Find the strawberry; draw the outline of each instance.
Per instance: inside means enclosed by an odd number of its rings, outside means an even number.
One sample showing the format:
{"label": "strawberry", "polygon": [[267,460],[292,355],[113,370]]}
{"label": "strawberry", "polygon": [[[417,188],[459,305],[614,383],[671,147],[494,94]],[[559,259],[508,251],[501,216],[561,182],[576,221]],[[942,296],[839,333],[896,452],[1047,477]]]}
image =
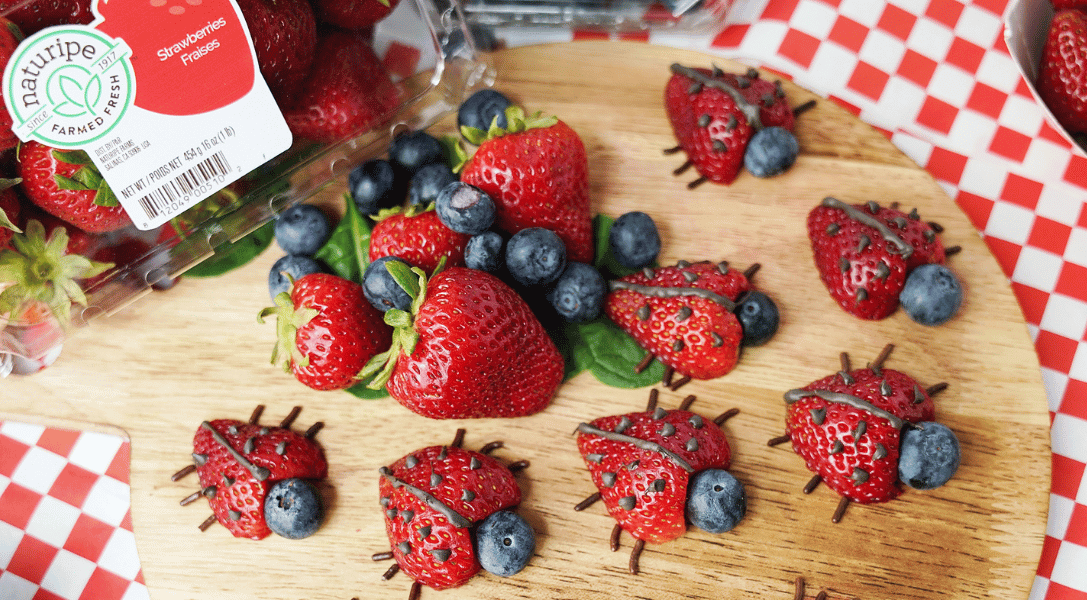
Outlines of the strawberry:
{"label": "strawberry", "polygon": [[792,131],[795,124],[795,115],[787,100],[785,93],[780,81],[771,81],[761,78],[761,74],[757,69],[751,68],[745,74],[724,73],[716,69],[712,74],[739,91],[744,98],[748,102],[759,107],[760,111],[759,121],[763,127],[781,127]]}
{"label": "strawberry", "polygon": [[384,314],[386,322],[396,326],[390,351],[373,359],[364,372],[377,374],[369,385],[376,390],[387,382],[388,392],[405,407],[421,415],[439,419],[525,416],[538,412],[547,406],[563,378],[564,362],[556,347],[525,301],[511,288],[493,275],[464,267],[452,267],[427,278],[421,269],[391,260],[387,265],[388,270],[413,300],[410,312],[393,308]]}
{"label": "strawberry", "polygon": [[712,379],[731,372],[738,360],[743,330],[734,312],[736,299],[751,287],[747,275],[722,263],[701,262],[692,264],[684,261],[673,266],[643,270],[611,282],[604,308],[605,314],[652,355],[682,375],[697,379]]}
{"label": "strawberry", "polygon": [[1055,11],[1059,11],[1065,9],[1078,9],[1082,10],[1087,9],[1087,1],[1083,0],[1051,0],[1051,3]]}
{"label": "strawberry", "polygon": [[899,304],[898,297],[910,272],[917,266],[930,263],[944,264],[946,253],[932,225],[922,221],[916,211],[906,214],[893,207],[882,207],[874,202],[850,205],[828,196],[808,214],[807,226],[815,263],[821,279],[833,298],[847,312],[862,319],[875,320],[886,318],[896,310]]}
{"label": "strawberry", "polygon": [[1056,12],[1053,16],[1043,48],[1038,74],[1037,87],[1039,94],[1060,124],[1071,132],[1087,132],[1087,76],[1081,66],[1087,59],[1087,13],[1074,9],[1064,9]]}
{"label": "strawberry", "polygon": [[[273,95],[281,105],[302,91],[300,87],[314,63],[317,44],[317,32],[316,19],[309,0],[238,0],[238,6],[244,17],[254,45],[259,68]],[[321,63],[315,68],[324,68]]]}
{"label": "strawberry", "polygon": [[444,257],[448,266],[462,266],[464,262],[464,253],[466,245],[471,236],[455,232],[443,224],[431,204],[427,209],[414,204],[404,209],[395,208],[380,211],[371,233],[368,254],[371,262],[386,256],[396,256],[428,272],[432,272]]}
{"label": "strawberry", "polygon": [[331,143],[358,133],[376,124],[391,113],[398,105],[403,91],[392,80],[362,32],[334,31],[329,29],[319,36],[312,69],[304,81],[298,99],[284,107],[284,117],[293,134],[297,137],[320,143]]}
{"label": "strawberry", "polygon": [[131,220],[84,150],[68,151],[56,149],[35,141],[31,141],[20,145],[18,149],[18,173],[22,180],[20,187],[30,201],[44,210],[88,232],[103,233],[119,230],[131,224]]}
{"label": "strawberry", "polygon": [[262,426],[258,421],[265,407],[259,405],[247,422],[230,419],[220,419],[202,422],[193,439],[193,464],[175,473],[171,480],[175,482],[194,471],[198,474],[200,490],[181,501],[185,506],[202,496],[206,497],[214,514],[199,527],[204,530],[217,521],[236,537],[260,540],[273,533],[265,519],[265,500],[276,483],[293,479],[312,481],[326,478],[328,468],[324,452],[313,438],[324,424],[318,422],[302,435],[290,429],[301,408],[296,406],[278,426]]}
{"label": "strawberry", "polygon": [[258,318],[262,323],[264,317],[275,314],[277,321],[277,344],[272,356],[273,365],[282,362],[285,370],[292,372],[300,382],[316,390],[344,389],[358,382],[360,372],[371,358],[389,346],[391,329],[383,323],[381,315],[366,299],[359,284],[331,274],[315,273],[300,278],[285,292],[281,292],[275,299],[276,306],[263,309]]}
{"label": "strawberry", "polygon": [[487,132],[466,126],[461,132],[469,142],[478,146],[474,154],[456,167],[463,182],[481,189],[492,197],[496,206],[495,226],[511,235],[530,226],[553,230],[566,245],[568,260],[592,264],[594,252],[589,193],[587,154],[583,142],[576,132],[565,123],[553,116],[544,116],[540,113],[527,117],[522,108],[512,104],[505,111],[507,126],[505,130],[494,123]]}
{"label": "strawberry", "polygon": [[439,590],[461,586],[481,569],[481,559],[474,539],[481,523],[498,512],[515,507],[521,502],[521,492],[513,474],[527,466],[527,461],[508,466],[488,454],[502,443],[493,442],[476,451],[461,448],[464,430],[460,428],[452,444],[430,446],[415,451],[380,469],[379,494],[391,551],[374,555],[375,560],[394,558],[397,564],[390,572],[402,571],[414,580],[412,597],[417,597],[421,584]]}
{"label": "strawberry", "polygon": [[46,27],[57,25],[74,24],[89,24],[94,18],[91,8],[91,0],[0,0],[0,13],[18,26],[25,35],[31,35]]}
{"label": "strawberry", "polygon": [[808,469],[816,474],[805,490],[807,494],[821,481],[843,497],[833,521],[837,523],[850,501],[864,504],[886,502],[899,496],[899,450],[903,430],[918,423],[934,421],[935,413],[932,395],[946,388],[946,384],[939,384],[926,389],[907,374],[883,367],[894,346],[888,345],[872,363],[862,369],[852,369],[847,353],[841,353],[842,370],[787,393],[786,435],[771,440],[771,445],[791,440],[794,451],[803,458]]}
{"label": "strawberry", "polygon": [[364,29],[372,26],[389,15],[398,4],[400,0],[314,0],[314,8],[318,18],[321,22],[341,28],[357,30]]}
{"label": "strawberry", "polygon": [[8,179],[0,179],[0,250],[8,247],[9,242],[14,234],[22,232],[18,226],[21,210],[21,201],[12,188],[19,181]]}
{"label": "strawberry", "polygon": [[608,512],[618,522],[612,537],[612,550],[618,549],[618,531],[625,531],[639,541],[631,560],[631,572],[636,575],[638,556],[645,543],[662,543],[678,538],[686,531],[688,519],[698,522],[688,514],[689,482],[700,474],[712,470],[721,471],[730,467],[731,449],[719,426],[737,411],[728,411],[713,421],[688,409],[695,398],[690,395],[677,410],[666,410],[656,405],[657,393],[655,389],[650,392],[650,403],[645,411],[603,417],[578,426],[577,445],[598,491],[574,508],[579,511],[602,499]]}
{"label": "strawberry", "polygon": [[[24,38],[23,34],[17,25],[6,18],[0,16],[0,65],[6,65],[14,53],[16,48]],[[18,139],[11,130],[13,122],[11,114],[6,110],[0,110],[0,152],[16,147]],[[0,105],[3,105],[3,93],[0,89]]]}
{"label": "strawberry", "polygon": [[763,126],[760,116],[763,109],[746,98],[739,88],[735,76],[727,80],[721,71],[672,65],[672,74],[665,87],[664,100],[666,111],[679,145],[669,152],[683,150],[689,159],[676,173],[680,173],[692,165],[701,176],[687,186],[693,188],[708,180],[716,183],[727,184],[734,180],[743,164],[744,151],[751,136]]}

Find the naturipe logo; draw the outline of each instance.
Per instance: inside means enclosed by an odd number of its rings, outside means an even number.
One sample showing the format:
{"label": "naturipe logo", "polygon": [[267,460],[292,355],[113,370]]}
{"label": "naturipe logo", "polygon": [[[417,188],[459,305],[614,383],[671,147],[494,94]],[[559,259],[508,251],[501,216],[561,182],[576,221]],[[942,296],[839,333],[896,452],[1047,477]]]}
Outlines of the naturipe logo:
{"label": "naturipe logo", "polygon": [[4,101],[13,118],[13,132],[24,141],[34,139],[57,148],[80,148],[101,138],[113,128],[132,104],[135,94],[135,81],[130,60],[130,51],[123,40],[114,39],[90,27],[71,25],[46,28],[23,41],[8,64],[3,75]]}

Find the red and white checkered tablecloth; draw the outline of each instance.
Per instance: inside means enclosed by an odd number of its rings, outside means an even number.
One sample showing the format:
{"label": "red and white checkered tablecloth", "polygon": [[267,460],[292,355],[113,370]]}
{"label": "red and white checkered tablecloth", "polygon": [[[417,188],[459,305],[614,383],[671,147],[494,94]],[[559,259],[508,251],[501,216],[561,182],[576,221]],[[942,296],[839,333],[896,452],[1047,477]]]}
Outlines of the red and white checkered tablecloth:
{"label": "red and white checkered tablecloth", "polygon": [[[1049,521],[1042,555],[1030,600],[1087,600],[1087,358],[1087,157],[1075,151],[1047,121],[1015,66],[1003,41],[1003,16],[1009,0],[737,0],[727,25],[712,34],[693,36],[659,33],[632,36],[656,44],[700,50],[779,71],[804,87],[836,101],[879,130],[932,175],[966,213],[1003,268],[1020,303],[1037,348],[1052,421],[1053,474]],[[135,600],[149,597],[140,572],[129,512],[128,442],[119,436],[0,421],[0,597],[4,600]],[[379,29],[377,46],[394,72],[409,74],[434,62],[433,49],[419,48],[422,26],[410,11],[400,10]],[[508,45],[572,40],[599,34],[553,30],[536,32],[521,29],[495,32]]]}

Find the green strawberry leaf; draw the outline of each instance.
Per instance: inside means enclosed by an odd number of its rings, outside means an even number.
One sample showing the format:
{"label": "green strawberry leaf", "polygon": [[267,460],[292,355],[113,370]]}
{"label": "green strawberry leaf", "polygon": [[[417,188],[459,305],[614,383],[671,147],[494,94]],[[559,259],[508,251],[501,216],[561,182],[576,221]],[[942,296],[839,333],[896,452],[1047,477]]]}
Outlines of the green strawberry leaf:
{"label": "green strawberry leaf", "polygon": [[83,165],[91,165],[93,164],[89,156],[85,151],[79,150],[62,150],[56,149],[52,151],[52,156],[57,160],[68,164]]}
{"label": "green strawberry leaf", "polygon": [[245,264],[263,252],[269,245],[274,237],[274,221],[270,221],[257,229],[235,242],[225,245],[216,251],[214,255],[187,270],[184,274],[195,277],[212,277],[220,275]]}
{"label": "green strawberry leaf", "polygon": [[89,187],[84,183],[79,180],[56,174],[53,176],[56,184],[60,190],[77,191],[87,191],[93,189],[97,189],[97,184],[94,188]]}
{"label": "green strawberry leaf", "polygon": [[358,383],[344,390],[348,393],[360,399],[369,400],[387,398],[389,394],[386,388],[382,387],[377,389],[372,389],[368,386],[372,377],[362,380]]}
{"label": "green strawberry leaf", "polygon": [[17,233],[22,233],[22,230],[16,225],[10,219],[4,210],[0,207],[0,228],[8,229]]}
{"label": "green strawberry leaf", "polygon": [[359,212],[354,202],[349,195],[345,195],[345,214],[324,246],[315,254],[315,258],[330,267],[334,274],[352,281],[360,282],[362,275],[369,263],[368,256],[369,241],[372,228],[371,222]]}
{"label": "green strawberry leaf", "polygon": [[119,201],[106,181],[102,179],[98,186],[94,201],[96,205],[106,207],[115,207],[120,205]]}

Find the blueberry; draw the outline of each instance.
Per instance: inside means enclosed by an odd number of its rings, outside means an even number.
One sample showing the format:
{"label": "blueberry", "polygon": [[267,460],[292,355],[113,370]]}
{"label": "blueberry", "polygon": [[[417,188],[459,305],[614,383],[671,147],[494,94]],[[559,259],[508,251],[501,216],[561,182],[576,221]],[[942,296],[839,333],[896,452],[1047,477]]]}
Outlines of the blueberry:
{"label": "blueberry", "polygon": [[607,286],[603,277],[598,270],[590,265],[579,262],[570,262],[547,295],[548,300],[562,318],[572,322],[586,322],[596,319],[601,313],[607,290]]}
{"label": "blueberry", "polygon": [[283,212],[276,218],[274,226],[274,235],[278,245],[285,253],[307,256],[312,256],[326,243],[331,233],[331,226],[327,216],[319,207],[309,204],[296,204]]}
{"label": "blueberry", "polygon": [[736,526],[746,513],[746,498],[743,484],[724,469],[706,469],[692,476],[688,485],[686,508],[687,519],[697,527],[711,533],[722,533],[730,530]]}
{"label": "blueberry", "polygon": [[476,554],[482,568],[491,573],[503,577],[508,577],[514,575],[523,569],[535,551],[536,543],[535,534],[532,528],[521,516],[507,510],[502,510],[491,514],[482,520],[475,533]]}
{"label": "blueberry", "polygon": [[531,227],[522,230],[513,235],[507,243],[505,252],[506,266],[510,274],[516,282],[524,286],[545,285],[555,281],[562,273],[566,266],[566,249],[564,243],[553,231],[538,227]]}
{"label": "blueberry", "polygon": [[412,299],[408,294],[395,280],[388,270],[385,264],[393,261],[408,264],[401,259],[393,256],[386,256],[371,262],[367,267],[364,273],[362,282],[364,295],[371,304],[380,311],[385,312],[393,308],[407,311],[411,309]]}
{"label": "blueberry", "polygon": [[498,117],[497,125],[501,128],[505,128],[507,123],[504,111],[512,103],[505,95],[493,89],[481,89],[470,96],[462,103],[458,110],[457,122],[459,127],[467,126],[482,130],[487,131],[495,117]]}
{"label": "blueberry", "polygon": [[640,269],[651,265],[656,261],[661,249],[661,241],[657,227],[651,217],[644,212],[632,211],[619,216],[612,225],[609,232],[609,245],[616,260],[622,265],[631,269]]}
{"label": "blueberry", "polygon": [[304,479],[291,478],[278,481],[273,484],[266,494],[263,510],[267,526],[275,533],[289,539],[300,539],[308,537],[318,530],[324,519],[324,508],[320,493],[314,484]]}
{"label": "blueberry", "polygon": [[959,311],[963,298],[963,290],[958,279],[950,269],[940,264],[926,264],[917,267],[910,273],[899,296],[900,305],[913,321],[923,325],[934,326],[947,322]]}
{"label": "blueberry", "polygon": [[742,344],[750,346],[759,346],[766,342],[774,336],[779,326],[779,312],[775,303],[764,293],[755,290],[751,290],[741,296],[734,312],[740,322],[743,333]]}
{"label": "blueberry", "polygon": [[959,442],[954,433],[944,425],[933,422],[922,422],[910,425],[903,430],[900,442],[900,452],[898,469],[899,479],[911,488],[922,490],[932,489],[943,485],[948,482],[958,469],[961,458]]}
{"label": "blueberry", "polygon": [[766,178],[782,173],[794,164],[799,152],[799,144],[795,136],[785,128],[775,126],[764,128],[756,132],[750,139],[744,153],[744,165],[747,170],[757,177]]}
{"label": "blueberry", "polygon": [[445,151],[440,141],[435,137],[422,130],[402,133],[396,136],[391,143],[388,153],[390,161],[400,174],[405,175],[407,181],[424,165],[438,162],[445,163]]}
{"label": "blueberry", "polygon": [[439,218],[449,229],[461,234],[474,235],[489,229],[495,220],[496,211],[493,199],[484,191],[474,186],[459,181],[455,181],[445,186],[437,196],[435,208]]}
{"label": "blueberry", "polygon": [[468,241],[465,248],[465,265],[470,268],[492,273],[498,272],[502,266],[503,248],[503,239],[497,232],[488,231],[472,236]]}
{"label": "blueberry", "polygon": [[[325,272],[324,266],[312,257],[288,254],[277,260],[270,269],[268,278],[269,292],[273,300],[279,293],[288,291],[292,278],[295,282],[307,274]],[[285,274],[290,275],[290,280]]]}
{"label": "blueberry", "polygon": [[458,181],[458,176],[444,163],[432,163],[420,167],[410,181],[408,193],[409,203],[413,205],[425,205],[435,202],[442,189],[451,183]]}
{"label": "blueberry", "polygon": [[403,185],[391,163],[382,159],[371,159],[355,167],[348,176],[348,189],[360,213],[364,215],[376,215],[380,209],[393,207],[401,203],[403,196]]}

